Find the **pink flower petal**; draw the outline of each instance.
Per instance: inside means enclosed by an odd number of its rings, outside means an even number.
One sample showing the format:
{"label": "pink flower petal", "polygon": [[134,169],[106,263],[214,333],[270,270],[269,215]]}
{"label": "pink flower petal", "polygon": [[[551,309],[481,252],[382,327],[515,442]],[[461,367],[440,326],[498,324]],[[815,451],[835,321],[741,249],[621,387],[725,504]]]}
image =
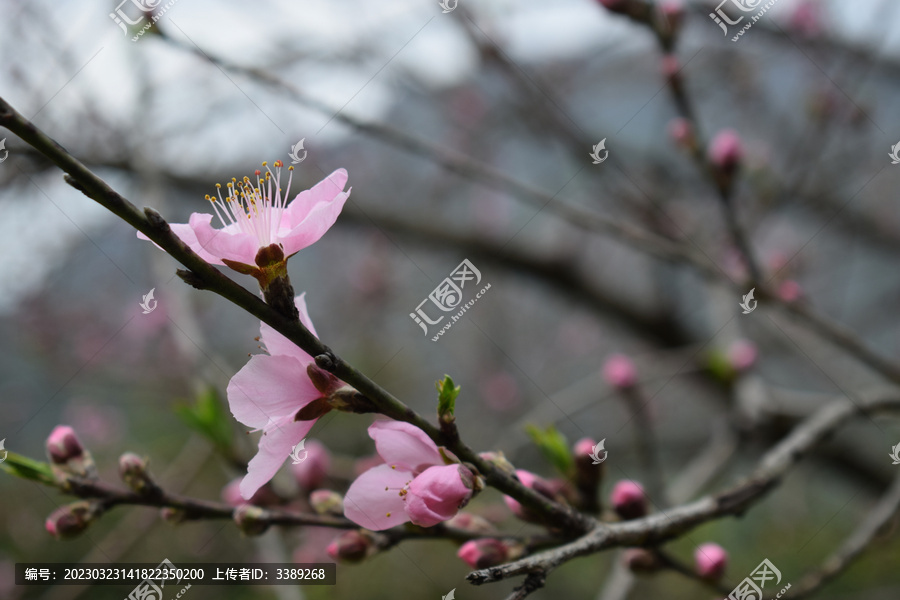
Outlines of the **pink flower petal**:
{"label": "pink flower petal", "polygon": [[351,485],[344,498],[344,513],[347,518],[364,528],[376,531],[390,528],[410,520],[404,509],[405,503],[399,491],[414,477],[411,472],[399,468],[395,469],[386,464],[377,466],[360,475]]}
{"label": "pink flower petal", "polygon": [[395,465],[400,469],[411,471],[416,474],[433,465],[443,465],[443,460],[435,443],[420,429],[408,423],[390,420],[377,420],[368,429],[369,436],[375,441],[377,452],[388,465]]}
{"label": "pink flower petal", "polygon": [[281,224],[281,229],[290,230],[303,222],[314,208],[321,203],[330,203],[343,191],[348,179],[348,172],[342,168],[336,170],[310,189],[300,192],[286,207]]}
{"label": "pink flower petal", "polygon": [[465,468],[458,465],[432,466],[414,479],[410,485],[406,500],[406,511],[413,523],[423,527],[429,527],[453,517],[458,511],[460,506],[464,504],[471,498],[473,490],[465,485],[460,475],[459,468]]}
{"label": "pink flower petal", "polygon": [[304,439],[316,421],[293,421],[293,413],[273,421],[266,426],[259,442],[259,450],[257,454],[248,464],[248,473],[241,482],[240,491],[243,498],[249,500],[266,483],[273,477],[291,453],[293,447]]}
{"label": "pink flower petal", "polygon": [[222,229],[214,229],[210,223],[213,215],[202,213],[193,213],[190,218],[189,225],[193,230],[200,245],[208,253],[219,258],[226,259],[250,265],[255,265],[255,258],[260,246],[259,240],[255,236],[248,233],[242,233],[234,223]]}
{"label": "pink flower petal", "polygon": [[[211,254],[205,250],[198,240],[196,234],[189,224],[173,223],[169,225],[173,233],[202,258],[211,264],[223,265],[224,263],[217,257]],[[150,239],[138,230],[137,237],[143,240],[148,240]],[[156,247],[162,249],[154,242],[153,242]]]}
{"label": "pink flower petal", "polygon": [[332,201],[320,203],[314,206],[302,222],[293,227],[289,232],[279,233],[279,239],[283,247],[285,256],[289,256],[309,246],[317,241],[330,229],[337,219],[350,193],[349,191],[339,193]]}
{"label": "pink flower petal", "polygon": [[265,427],[270,421],[288,415],[292,419],[298,410],[321,396],[307,375],[305,366],[292,358],[285,356],[254,355],[242,369],[232,377],[227,388],[228,401],[232,413],[237,420],[250,427],[259,428]]}
{"label": "pink flower petal", "polygon": [[[288,339],[266,323],[261,322],[260,333],[260,339],[269,355],[283,355],[292,357],[306,365],[314,361],[313,359],[301,349]],[[298,309],[301,321],[313,335],[318,336],[308,314],[305,299],[305,292],[295,298],[295,305]]]}

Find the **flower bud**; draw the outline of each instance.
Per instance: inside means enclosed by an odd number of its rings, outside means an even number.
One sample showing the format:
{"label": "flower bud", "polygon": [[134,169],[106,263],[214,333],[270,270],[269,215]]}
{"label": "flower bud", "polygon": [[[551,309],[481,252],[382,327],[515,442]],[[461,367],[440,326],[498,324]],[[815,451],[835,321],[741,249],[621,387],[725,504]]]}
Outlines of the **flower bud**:
{"label": "flower bud", "polygon": [[662,0],[659,5],[659,9],[664,23],[667,29],[672,32],[676,32],[680,30],[684,18],[685,10],[684,2],[681,0]]}
{"label": "flower bud", "polygon": [[302,489],[308,491],[320,487],[327,477],[331,464],[331,457],[327,448],[321,443],[315,440],[310,440],[305,443],[304,448],[307,453],[306,458],[298,464],[291,464],[291,471]]}
{"label": "flower bud", "polygon": [[327,553],[331,558],[348,562],[359,562],[371,555],[374,554],[377,549],[371,536],[360,530],[351,530],[343,533],[333,540],[327,547]]}
{"label": "flower bud", "polygon": [[48,532],[59,539],[69,539],[77,536],[87,529],[104,511],[100,504],[90,501],[80,501],[63,506],[52,512],[45,522],[45,527]]}
{"label": "flower bud", "polygon": [[236,508],[233,514],[233,519],[242,533],[247,536],[257,536],[262,534],[269,528],[270,524],[266,518],[266,514],[264,510],[256,506],[250,505],[243,505]]}
{"label": "flower bud", "polygon": [[637,381],[637,373],[635,365],[630,358],[622,354],[615,354],[606,361],[603,367],[603,374],[604,378],[609,385],[615,388],[622,390],[633,387]]}
{"label": "flower bud", "polygon": [[802,298],[803,294],[801,286],[795,280],[786,280],[779,285],[777,293],[779,298],[785,302],[794,302]]}
{"label": "flower bud", "polygon": [[494,525],[486,519],[480,516],[466,512],[460,512],[444,523],[448,527],[476,534],[487,534],[496,533],[496,529]]}
{"label": "flower bud", "polygon": [[661,73],[666,80],[668,82],[673,85],[680,85],[681,81],[680,71],[682,67],[680,62],[677,57],[671,54],[667,54],[663,56],[661,63]]}
{"label": "flower bud", "polygon": [[657,555],[649,550],[641,548],[629,548],[624,551],[622,555],[622,564],[632,571],[648,573],[658,570],[661,566],[660,562]]}
{"label": "flower bud", "polygon": [[575,466],[574,482],[578,493],[577,502],[579,507],[591,513],[599,513],[598,491],[605,469],[604,463],[596,464],[593,455],[603,460],[606,455],[606,451],[597,447],[598,443],[591,438],[582,438],[573,445],[573,451]]}
{"label": "flower bud", "polygon": [[506,458],[502,451],[497,451],[495,452],[484,452],[479,454],[479,457],[488,462],[505,474],[511,475],[516,472],[515,468]]}
{"label": "flower bud", "polygon": [[696,139],[691,122],[687,119],[682,117],[676,117],[669,122],[668,127],[668,131],[669,135],[676,145],[682,148],[693,151],[696,146]]}
{"label": "flower bud", "polygon": [[410,484],[405,499],[407,513],[413,523],[422,527],[429,527],[452,518],[460,509],[466,505],[473,495],[475,486],[475,476],[470,469],[462,465],[453,464],[451,465],[430,467],[414,478]]}
{"label": "flower bud", "polygon": [[728,554],[722,547],[714,543],[708,543],[700,546],[696,549],[694,555],[696,572],[701,577],[708,580],[717,580],[722,577],[727,567],[728,559]]}
{"label": "flower bud", "polygon": [[[531,489],[548,498],[553,500],[557,500],[555,494],[556,490],[552,483],[530,472],[519,469],[514,472],[524,487]],[[504,495],[503,499],[509,509],[519,518],[525,521],[538,523],[542,521],[540,515],[536,514],[531,510],[524,506],[512,497]]]}
{"label": "flower bud", "polygon": [[610,498],[612,506],[618,515],[624,520],[628,520],[640,518],[646,515],[648,511],[648,503],[646,495],[643,488],[639,483],[629,480],[624,480],[618,482],[614,487]]}
{"label": "flower bud", "polygon": [[52,431],[46,442],[46,447],[49,458],[53,464],[64,465],[71,460],[83,457],[84,449],[71,426],[61,425],[57,425]]}
{"label": "flower bud", "polygon": [[162,520],[171,525],[177,525],[187,520],[187,513],[185,510],[171,507],[163,507],[160,511],[160,516]]}
{"label": "flower bud", "polygon": [[324,489],[319,489],[312,492],[309,497],[310,504],[315,512],[322,515],[328,514],[337,515],[343,515],[343,499],[341,495],[335,491]]}
{"label": "flower bud", "polygon": [[730,365],[735,372],[741,373],[747,371],[755,364],[758,353],[755,344],[747,340],[739,339],[732,343],[728,349],[727,354],[727,358]]}
{"label": "flower bud", "polygon": [[718,132],[710,144],[708,155],[708,159],[711,164],[723,172],[729,174],[736,170],[742,160],[744,155],[742,142],[740,137],[736,131],[729,129]]}
{"label": "flower bud", "polygon": [[161,493],[160,489],[150,476],[147,467],[147,461],[143,458],[133,453],[125,453],[119,457],[119,472],[120,476],[127,486],[138,494],[147,495],[151,495]]}
{"label": "flower bud", "polygon": [[483,539],[469,540],[460,547],[457,556],[474,569],[482,569],[498,565],[507,562],[513,558],[510,554],[510,548],[504,541],[493,538],[481,538]]}

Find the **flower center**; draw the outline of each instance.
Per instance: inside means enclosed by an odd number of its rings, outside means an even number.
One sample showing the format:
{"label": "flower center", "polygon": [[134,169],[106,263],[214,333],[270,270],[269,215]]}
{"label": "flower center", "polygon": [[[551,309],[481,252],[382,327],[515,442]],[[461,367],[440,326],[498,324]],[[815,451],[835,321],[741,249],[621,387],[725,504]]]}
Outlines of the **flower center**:
{"label": "flower center", "polygon": [[223,198],[221,192],[221,184],[216,184],[218,199],[208,195],[205,198],[212,203],[215,213],[224,227],[233,227],[241,232],[254,235],[262,248],[276,242],[277,233],[281,225],[282,216],[288,202],[294,166],[289,166],[289,179],[286,193],[282,194],[280,178],[283,162],[279,159],[273,163],[277,170],[274,174],[266,162],[261,163],[266,170],[265,176],[261,179],[262,171],[255,170],[256,181],[255,185],[247,175],[239,182],[234,178],[227,185],[227,195]]}

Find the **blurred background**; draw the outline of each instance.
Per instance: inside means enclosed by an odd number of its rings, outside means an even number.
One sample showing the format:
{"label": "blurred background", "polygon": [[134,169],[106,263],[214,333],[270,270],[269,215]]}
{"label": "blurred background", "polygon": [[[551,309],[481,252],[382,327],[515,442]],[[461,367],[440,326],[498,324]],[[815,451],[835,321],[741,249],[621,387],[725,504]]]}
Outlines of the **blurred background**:
{"label": "blurred background", "polygon": [[[733,291],[565,217],[565,206],[578,206],[697,248],[725,273],[742,276],[713,187],[667,132],[677,112],[664,77],[662,55],[650,31],[589,0],[466,2],[444,15],[436,0],[259,2],[176,0],[142,36],[143,21],[125,31],[109,16],[118,8],[137,21],[134,3],[3,0],[0,29],[0,95],[138,206],[152,206],[174,223],[207,209],[215,183],[252,174],[265,161],[285,160],[301,138],[308,155],[295,169],[295,194],[343,166],[353,193],[334,229],[290,261],[290,276],[324,342],[420,413],[434,416],[436,380],[449,373],[462,388],[455,413],[464,439],[477,450],[501,450],[519,468],[555,475],[524,431],[527,424],[554,425],[569,440],[606,439],[604,499],[616,480],[645,478],[636,450],[642,438],[625,402],[602,380],[602,365],[617,352],[635,361],[671,496],[685,501],[737,481],[799,419],[827,401],[883,384],[872,372],[766,304],[743,316]],[[117,456],[128,450],[151,458],[151,469],[166,490],[215,501],[255,451],[255,438],[236,422],[218,446],[195,430],[183,413],[199,398],[214,398],[223,408],[226,382],[258,348],[259,323],[216,295],[191,289],[173,274],[178,264],[64,182],[58,169],[4,129],[8,157],[0,164],[0,434],[8,450],[41,459],[47,434],[60,422],[74,427],[108,481],[117,481]],[[704,137],[730,127],[742,137],[746,156],[733,203],[768,280],[849,328],[881,354],[898,359],[900,219],[896,200],[900,171],[886,155],[900,139],[900,6],[889,0],[781,0],[736,43],[710,20],[711,4],[687,4],[675,54]],[[109,562],[330,561],[323,550],[338,532],[313,528],[273,529],[260,538],[242,538],[230,521],[167,525],[152,508],[117,508],[76,539],[59,543],[44,531],[44,518],[68,499],[52,489],[4,475],[0,479],[0,598],[119,600],[131,590],[120,587],[15,587],[11,576],[15,561]],[[712,540],[730,551],[729,581],[738,582],[766,557],[795,583],[852,532],[897,472],[885,454],[900,440],[898,422],[877,418],[851,422],[744,517],[707,524],[667,546],[687,563],[697,545]],[[188,598],[381,599],[405,594],[436,599],[455,587],[459,600],[506,597],[513,582],[471,587],[451,541],[405,542],[359,565],[339,564],[336,587],[192,588]],[[492,288],[435,343],[409,314],[465,258]],[[900,591],[896,522],[852,568],[816,596],[829,599],[894,599]],[[370,417],[330,413],[309,434],[332,454],[331,486],[342,492],[374,445],[365,433]],[[532,597],[605,598],[620,554],[615,551],[571,561]],[[681,599],[716,596],[699,583],[668,573],[636,580],[630,596]],[[525,530],[490,489],[468,507],[513,533]],[[298,483],[286,467],[273,484],[284,495],[298,494]],[[603,139],[610,158],[595,166],[587,154]],[[139,302],[153,288],[159,308],[144,315]],[[255,292],[254,280],[228,273]]]}

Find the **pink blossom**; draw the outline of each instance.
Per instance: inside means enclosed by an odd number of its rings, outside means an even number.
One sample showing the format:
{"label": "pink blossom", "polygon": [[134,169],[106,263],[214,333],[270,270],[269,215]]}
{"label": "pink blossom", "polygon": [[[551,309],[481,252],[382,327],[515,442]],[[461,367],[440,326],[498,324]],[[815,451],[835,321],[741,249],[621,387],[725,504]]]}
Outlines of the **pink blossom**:
{"label": "pink blossom", "polygon": [[603,375],[608,384],[615,388],[622,389],[630,388],[636,384],[637,380],[637,372],[634,364],[630,358],[621,354],[615,354],[608,359],[603,367]]}
{"label": "pink blossom", "polygon": [[[221,265],[226,261],[254,266],[258,251],[273,244],[280,245],[286,258],[317,241],[335,222],[351,192],[344,190],[348,177],[346,170],[340,168],[308,190],[301,192],[289,202],[293,166],[288,168],[291,173],[286,190],[282,195],[280,176],[281,160],[273,164],[278,170],[274,175],[265,162],[266,175],[260,180],[261,171],[256,171],[256,183],[248,177],[239,182],[234,178],[227,185],[227,194],[224,199],[221,194],[221,184],[217,184],[218,199],[206,196],[223,228],[215,229],[211,223],[214,215],[209,213],[193,213],[186,224],[171,224],[172,231],[199,256],[208,262]],[[139,232],[138,238],[149,239]]]}
{"label": "pink blossom", "polygon": [[386,463],[372,468],[361,475],[352,483],[344,498],[344,515],[361,526],[371,530],[383,530],[408,521],[426,528],[451,518],[471,498],[473,491],[473,474],[466,468],[457,464],[446,465],[435,443],[420,429],[408,423],[379,419],[368,428],[369,435],[375,442],[377,452]]}
{"label": "pink blossom", "polygon": [[721,131],[715,136],[710,144],[708,155],[710,163],[719,168],[725,170],[731,170],[738,166],[743,157],[743,147],[741,139],[737,132],[731,129],[726,129]]}
{"label": "pink blossom", "polygon": [[735,371],[740,372],[748,370],[756,361],[758,352],[755,344],[747,340],[740,339],[732,343],[728,349],[727,355],[729,363]]}
{"label": "pink blossom", "polygon": [[707,579],[715,580],[721,578],[727,566],[728,558],[727,552],[720,546],[714,543],[708,543],[702,545],[697,548],[694,555],[696,571],[700,577]]}
{"label": "pink blossom", "polygon": [[[232,414],[238,421],[263,433],[259,441],[259,451],[249,464],[247,473],[240,485],[241,496],[248,500],[275,475],[296,444],[303,440],[315,423],[315,419],[294,421],[298,411],[324,395],[316,387],[307,373],[307,367],[315,366],[313,358],[267,324],[261,323],[260,340],[268,354],[254,355],[240,371],[233,376],[227,388],[228,399]],[[304,297],[305,293],[295,297],[295,304],[300,314],[300,320],[313,335],[317,335],[309,317]]]}
{"label": "pink blossom", "polygon": [[614,509],[623,519],[628,520],[642,517],[647,514],[647,498],[643,488],[638,482],[628,480],[618,481],[614,488],[611,495],[611,503]]}
{"label": "pink blossom", "polygon": [[305,490],[309,491],[315,489],[320,486],[327,476],[331,465],[331,458],[328,449],[321,443],[315,440],[310,440],[303,445],[307,453],[306,459],[298,464],[292,464],[291,469],[299,485]]}

